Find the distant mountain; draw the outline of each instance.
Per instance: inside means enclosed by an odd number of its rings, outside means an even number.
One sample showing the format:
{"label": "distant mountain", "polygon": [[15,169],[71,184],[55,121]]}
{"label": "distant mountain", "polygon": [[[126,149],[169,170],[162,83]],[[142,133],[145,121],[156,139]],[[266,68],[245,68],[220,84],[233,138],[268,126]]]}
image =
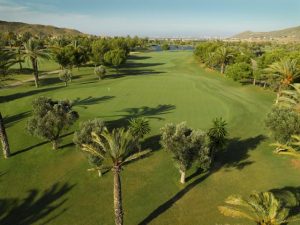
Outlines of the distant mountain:
{"label": "distant mountain", "polygon": [[249,31],[243,32],[232,37],[231,39],[251,40],[262,40],[260,41],[266,40],[266,41],[270,40],[274,40],[286,42],[293,41],[300,41],[300,26],[296,27],[294,27],[280,30],[267,32],[255,32]]}
{"label": "distant mountain", "polygon": [[22,33],[29,32],[35,35],[43,34],[49,36],[47,35],[58,36],[66,35],[70,36],[85,35],[78,30],[65,28],[60,28],[53,26],[48,25],[30,24],[19,22],[13,22],[1,21],[0,19],[0,32],[9,32],[11,31],[15,33]]}

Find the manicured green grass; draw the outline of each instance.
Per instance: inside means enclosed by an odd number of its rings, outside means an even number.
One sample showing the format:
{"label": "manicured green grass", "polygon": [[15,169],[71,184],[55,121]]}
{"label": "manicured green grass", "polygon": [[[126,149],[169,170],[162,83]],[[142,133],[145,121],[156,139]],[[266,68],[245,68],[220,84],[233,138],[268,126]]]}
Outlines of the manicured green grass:
{"label": "manicured green grass", "polygon": [[[95,173],[87,172],[89,166],[83,154],[73,146],[71,134],[63,138],[62,149],[53,152],[50,144],[28,135],[24,130],[31,102],[35,98],[42,95],[58,99],[81,99],[76,107],[83,121],[97,117],[106,121],[109,126],[120,126],[126,124],[126,119],[137,116],[149,117],[152,131],[144,146],[149,146],[155,150],[149,157],[127,165],[122,173],[122,179],[125,215],[125,224],[189,225],[194,224],[210,225],[221,224],[252,224],[245,221],[224,217],[217,211],[217,206],[223,203],[225,198],[233,193],[247,196],[253,191],[265,191],[290,187],[299,188],[299,169],[294,168],[291,163],[291,158],[274,156],[263,121],[273,102],[274,94],[256,87],[240,85],[223,77],[219,73],[205,71],[198,65],[191,52],[155,52],[135,55],[121,71],[124,76],[110,76],[99,82],[92,73],[93,69],[86,67],[74,71],[76,77],[67,88],[53,75],[43,79],[44,86],[38,89],[34,88],[32,83],[25,86],[0,91],[0,106],[2,114],[7,117],[9,141],[14,154],[9,160],[0,159],[0,198],[6,205],[1,208],[1,216],[9,215],[0,221],[4,224],[52,224],[59,225],[74,224],[78,225],[113,224],[112,173],[108,172],[100,180]],[[187,185],[179,184],[179,175],[169,155],[158,147],[157,139],[160,129],[165,123],[187,121],[189,126],[206,130],[210,127],[212,119],[221,116],[227,120],[230,134],[229,147],[218,157],[215,170],[210,174],[192,174],[196,171],[190,171]],[[78,122],[72,128],[68,133],[78,128]]]}
{"label": "manicured green grass", "polygon": [[[4,77],[0,80],[0,87],[7,85],[15,84],[17,82],[24,82],[28,80],[33,78],[33,74],[31,64],[27,62],[23,62],[25,63],[22,63],[22,71],[20,71],[20,69],[19,64],[15,64],[15,65],[11,67],[9,74]],[[45,73],[59,69],[59,65],[55,62],[52,60],[40,60],[38,66],[39,64],[39,74],[42,75]]]}

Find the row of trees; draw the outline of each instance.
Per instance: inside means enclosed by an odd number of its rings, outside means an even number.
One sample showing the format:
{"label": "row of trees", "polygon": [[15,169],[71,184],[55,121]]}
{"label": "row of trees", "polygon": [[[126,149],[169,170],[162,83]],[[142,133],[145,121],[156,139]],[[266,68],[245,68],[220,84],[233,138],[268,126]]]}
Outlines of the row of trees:
{"label": "row of trees", "polygon": [[[79,68],[85,64],[92,62],[95,66],[106,66],[115,68],[118,72],[119,67],[126,62],[130,51],[144,47],[146,44],[147,39],[141,39],[137,37],[132,38],[128,37],[125,38],[121,37],[109,38],[87,37],[60,38],[54,39],[50,39],[46,37],[42,38],[38,38],[27,35],[24,37],[11,34],[12,35],[7,35],[7,41],[2,43],[7,44],[5,45],[0,45],[0,76],[4,76],[8,74],[11,67],[16,64],[19,64],[20,72],[23,70],[22,63],[27,62],[31,65],[33,72],[36,87],[39,87],[39,61],[45,59],[52,59],[60,65],[61,70],[71,70],[75,67]],[[6,45],[10,42],[10,46]]]}
{"label": "row of trees", "polygon": [[254,85],[258,85],[271,88],[277,91],[279,99],[282,90],[289,88],[289,85],[297,81],[300,75],[300,70],[299,66],[300,60],[300,52],[299,54],[300,45],[280,45],[272,43],[235,43],[216,41],[212,41],[208,42],[201,42],[196,48],[194,53],[201,62],[210,68],[220,70],[221,73],[226,75],[234,80],[246,83],[251,83]]}

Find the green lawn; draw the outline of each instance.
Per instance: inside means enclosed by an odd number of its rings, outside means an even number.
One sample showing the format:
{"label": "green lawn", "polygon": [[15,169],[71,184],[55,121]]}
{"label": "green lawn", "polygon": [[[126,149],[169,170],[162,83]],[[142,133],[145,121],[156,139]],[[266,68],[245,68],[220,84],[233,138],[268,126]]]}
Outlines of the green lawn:
{"label": "green lawn", "polygon": [[[23,70],[20,73],[20,69],[19,64],[15,64],[11,69],[10,73],[0,80],[0,88],[6,85],[9,85],[14,84],[17,82],[24,82],[28,80],[33,78],[32,68],[30,63],[26,62],[22,63],[22,65]],[[45,73],[59,69],[59,65],[55,62],[52,60],[40,60],[38,65],[39,65],[40,70],[39,72],[41,76]]]}
{"label": "green lawn", "polygon": [[[125,125],[128,118],[139,116],[149,117],[152,132],[143,145],[154,149],[153,154],[146,158],[126,166],[122,174],[125,220],[125,224],[131,225],[138,224],[182,225],[251,224],[241,220],[232,219],[222,216],[216,209],[228,195],[237,194],[247,196],[253,191],[267,191],[272,189],[299,188],[299,170],[292,165],[291,158],[275,156],[269,144],[268,133],[263,124],[266,113],[270,109],[275,95],[268,91],[252,86],[243,86],[227,79],[214,72],[208,72],[201,68],[193,57],[192,52],[154,52],[135,55],[121,71],[121,75],[111,75],[99,83],[90,68],[74,69],[75,77],[70,86],[64,87],[54,74],[43,79],[43,87],[36,89],[32,83],[12,89],[0,90],[0,108],[6,119],[11,147],[14,155],[8,160],[0,159],[0,199],[1,203],[0,218],[1,224],[47,224],[64,225],[68,224],[85,225],[108,225],[114,223],[113,217],[112,176],[111,171],[99,179],[96,173],[87,172],[89,166],[83,154],[72,145],[72,132],[78,128],[78,123],[64,136],[61,150],[53,151],[50,144],[28,135],[24,130],[32,99],[42,95],[57,99],[79,99],[76,109],[79,113],[81,122],[95,117],[104,119],[110,127]],[[194,174],[195,171],[190,171],[187,185],[179,184],[179,175],[169,155],[159,147],[158,140],[159,128],[168,122],[176,122],[187,121],[188,125],[195,128],[208,129],[213,118],[222,116],[228,121],[230,138],[227,150],[219,156],[214,171],[209,175]]]}

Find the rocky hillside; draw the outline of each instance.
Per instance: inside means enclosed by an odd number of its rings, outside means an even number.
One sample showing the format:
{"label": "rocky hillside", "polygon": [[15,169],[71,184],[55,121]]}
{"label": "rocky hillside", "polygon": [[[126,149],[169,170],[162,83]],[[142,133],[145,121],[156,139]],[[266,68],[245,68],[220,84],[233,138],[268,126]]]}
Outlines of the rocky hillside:
{"label": "rocky hillside", "polygon": [[29,32],[35,35],[44,34],[44,35],[61,36],[66,35],[71,36],[84,35],[80,31],[72,29],[64,28],[60,28],[53,26],[34,24],[30,24],[19,22],[13,22],[1,21],[0,19],[0,32],[6,32],[11,31],[15,33],[22,33]]}

